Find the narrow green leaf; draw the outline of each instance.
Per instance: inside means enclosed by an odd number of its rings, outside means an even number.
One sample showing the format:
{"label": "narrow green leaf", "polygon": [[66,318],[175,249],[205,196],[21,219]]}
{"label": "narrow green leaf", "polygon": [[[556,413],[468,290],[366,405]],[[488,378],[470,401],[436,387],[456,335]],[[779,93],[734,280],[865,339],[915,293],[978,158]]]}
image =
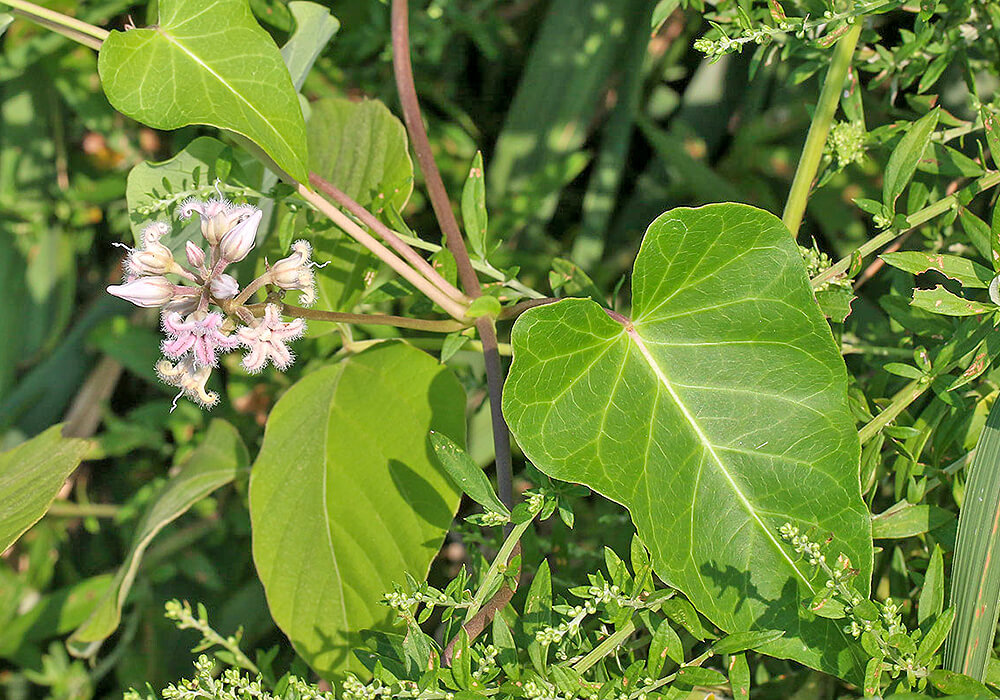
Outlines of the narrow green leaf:
{"label": "narrow green leaf", "polygon": [[713,645],[713,651],[718,654],[732,654],[757,649],[784,636],[785,632],[781,630],[769,630],[767,631],[758,631],[740,632],[728,635],[722,638]]}
{"label": "narrow green leaf", "polygon": [[452,675],[457,686],[463,690],[469,690],[472,686],[471,661],[468,635],[464,627],[459,630],[458,641],[454,648],[451,666]]}
{"label": "narrow green leaf", "polygon": [[[865,587],[872,564],[870,517],[860,495],[858,470],[860,445],[847,401],[847,372],[827,323],[814,302],[800,254],[786,228],[771,214],[745,205],[721,204],[666,212],[648,228],[634,267],[631,320],[614,317],[592,301],[572,298],[529,310],[518,319],[512,333],[514,359],[504,392],[504,413],[527,458],[550,477],[582,483],[627,507],[660,577],[680,589],[708,619],[729,633],[764,629],[785,630],[786,635],[766,645],[763,653],[789,657],[825,671],[861,679],[865,661],[834,620],[802,620],[800,599],[823,588],[826,579],[795,556],[777,533],[785,522],[834,535],[825,555],[830,559],[843,552],[861,572],[856,581]],[[825,638],[822,652],[803,639]]]}
{"label": "narrow green leaf", "polygon": [[943,286],[939,285],[932,289],[915,289],[911,303],[912,306],[941,315],[954,316],[970,316],[982,314],[992,311],[994,307],[960,297],[948,291]]}
{"label": "narrow green leaf", "polygon": [[487,240],[488,216],[486,207],[484,165],[481,151],[477,151],[464,186],[461,201],[461,209],[466,235],[473,250],[480,259],[486,259],[489,247]]}
{"label": "narrow green leaf", "polygon": [[1000,272],[1000,206],[995,206],[993,212],[989,231],[990,253],[990,258],[995,272]]}
{"label": "narrow green leaf", "polygon": [[916,658],[917,664],[928,664],[935,653],[945,641],[952,627],[955,617],[955,611],[950,608],[937,617],[934,623],[919,643],[919,651]]}
{"label": "narrow green leaf", "polygon": [[1000,485],[1000,402],[994,402],[975,449],[975,455],[970,466],[958,523],[949,607],[955,610],[955,623],[944,649],[944,664],[946,668],[982,680],[992,649],[1000,606]]}
{"label": "narrow green leaf", "polygon": [[995,168],[1000,168],[1000,121],[992,111],[985,106],[981,106],[980,111],[983,122],[988,148],[992,156]]}
{"label": "narrow green leaf", "polygon": [[996,695],[980,682],[970,676],[944,669],[936,669],[929,674],[928,679],[932,685],[940,691],[949,695],[967,695],[979,698],[990,698]]}
{"label": "narrow green leaf", "polygon": [[112,584],[91,615],[69,638],[68,647],[74,655],[91,656],[97,652],[101,642],[115,631],[120,621],[122,608],[136,576],[145,551],[153,539],[162,529],[182,515],[193,505],[220,487],[232,481],[240,470],[249,467],[249,456],[239,434],[233,426],[221,419],[213,419],[201,445],[193,452],[145,511],[135,533],[128,555],[116,574]]}
{"label": "narrow green leaf", "polygon": [[43,516],[65,481],[80,463],[90,446],[89,441],[62,437],[62,425],[55,425],[44,432],[14,448],[0,454],[0,553],[6,550],[29,528]]}
{"label": "narrow green leaf", "polygon": [[890,156],[883,177],[883,204],[894,213],[896,201],[912,178],[920,161],[923,157],[937,124],[940,112],[936,107],[923,117],[910,125]]}
{"label": "narrow green leaf", "polygon": [[923,585],[920,592],[917,610],[918,618],[918,624],[922,625],[926,621],[942,613],[944,602],[944,574],[943,551],[939,544],[935,544],[925,575]]}
{"label": "narrow green leaf", "polygon": [[471,339],[461,331],[457,331],[446,335],[443,341],[440,353],[440,361],[443,365],[456,354]]}
{"label": "narrow green leaf", "polygon": [[927,253],[915,251],[888,253],[879,256],[889,265],[914,274],[918,274],[933,270],[959,282],[966,288],[985,289],[996,274],[984,266],[959,256],[936,253]]}
{"label": "narrow green leaf", "polygon": [[466,494],[476,502],[493,512],[509,518],[510,512],[500,500],[483,471],[461,447],[446,435],[431,431],[430,440],[439,462],[456,485]]}
{"label": "narrow green leaf", "polygon": [[271,411],[261,451],[253,468],[249,493],[254,559],[274,620],[309,664],[325,677],[335,676],[356,665],[349,651],[358,646],[360,630],[389,628],[391,613],[381,602],[383,594],[408,575],[423,581],[458,508],[460,493],[434,459],[426,437],[432,429],[462,444],[465,435],[464,392],[454,375],[433,357],[401,342],[385,342],[336,364],[310,373],[289,389]]}
{"label": "narrow green leaf", "polygon": [[734,700],[749,700],[750,696],[750,671],[746,656],[746,654],[737,654],[732,656],[729,663],[729,678],[732,694]]}
{"label": "narrow green leaf", "polygon": [[874,539],[898,539],[923,534],[954,520],[954,515],[949,511],[936,506],[925,504],[912,504],[908,503],[898,508],[892,508],[872,518],[872,535]]}
{"label": "narrow green leaf", "polygon": [[684,652],[682,642],[671,624],[670,620],[663,620],[656,629],[650,643],[647,659],[647,669],[649,677],[656,679],[660,677],[665,660],[669,658],[675,663],[679,665],[684,663]]}
{"label": "narrow green leaf", "polygon": [[697,686],[715,687],[724,685],[727,680],[721,673],[715,670],[696,666],[688,666],[680,669],[676,674],[675,685],[683,689],[691,689]]}
{"label": "narrow green leaf", "polygon": [[508,677],[514,680],[520,679],[520,668],[517,657],[517,650],[509,627],[501,614],[496,614],[493,620],[493,644],[498,650],[497,662]]}
{"label": "narrow green leaf", "polygon": [[340,27],[339,21],[331,15],[329,9],[317,3],[300,0],[294,0],[288,3],[288,8],[295,21],[295,31],[279,52],[292,78],[293,86],[296,91],[301,90],[310,69],[327,44]]}
{"label": "narrow green leaf", "polygon": [[201,0],[159,0],[157,23],[147,28],[111,32],[100,49],[98,67],[104,91],[112,105],[123,114],[154,128],[170,130],[193,124],[206,124],[241,134],[260,148],[283,170],[300,182],[308,182],[305,124],[298,97],[279,50],[270,36],[258,25],[245,0],[217,0],[207,5]]}
{"label": "narrow green leaf", "polygon": [[527,594],[524,610],[523,624],[525,632],[532,635],[538,629],[548,626],[551,620],[552,595],[550,570],[547,560],[543,560],[539,566]]}
{"label": "narrow green leaf", "polygon": [[882,657],[877,656],[870,659],[867,664],[864,677],[863,686],[864,693],[868,696],[877,696],[880,690],[882,671],[883,671],[884,661]]}

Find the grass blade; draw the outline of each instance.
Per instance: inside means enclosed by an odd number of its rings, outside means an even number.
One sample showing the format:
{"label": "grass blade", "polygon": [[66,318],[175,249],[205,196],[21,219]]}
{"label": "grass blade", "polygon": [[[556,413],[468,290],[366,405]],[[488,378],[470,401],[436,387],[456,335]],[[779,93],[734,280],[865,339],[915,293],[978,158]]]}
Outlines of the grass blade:
{"label": "grass blade", "polygon": [[956,619],[945,646],[944,665],[948,669],[982,680],[991,653],[998,616],[1000,595],[1000,485],[1000,401],[993,405],[975,451],[960,513],[953,570],[950,604],[956,611]]}

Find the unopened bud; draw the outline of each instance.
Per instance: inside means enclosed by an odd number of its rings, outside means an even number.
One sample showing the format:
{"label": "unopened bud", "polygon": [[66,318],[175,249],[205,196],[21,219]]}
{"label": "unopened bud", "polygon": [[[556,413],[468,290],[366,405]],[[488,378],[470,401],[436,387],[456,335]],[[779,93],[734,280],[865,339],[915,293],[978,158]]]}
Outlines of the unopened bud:
{"label": "unopened bud", "polygon": [[230,230],[221,238],[219,251],[223,259],[229,262],[238,262],[244,259],[254,247],[256,240],[256,233],[262,218],[262,211],[256,209],[253,213]]}
{"label": "unopened bud", "polygon": [[148,276],[120,285],[107,286],[107,292],[141,307],[151,308],[162,306],[173,298],[175,291],[175,286],[167,278],[160,276]]}
{"label": "unopened bud", "polygon": [[136,275],[161,275],[174,271],[177,266],[174,260],[172,252],[164,245],[156,240],[147,240],[143,249],[133,251],[128,255],[127,265],[130,273]]}
{"label": "unopened bud", "polygon": [[187,241],[185,247],[186,256],[189,264],[196,268],[200,269],[204,266],[205,260],[205,254],[202,248],[201,248],[191,241]]}
{"label": "unopened bud", "polygon": [[307,305],[315,300],[315,283],[310,261],[311,249],[310,245],[305,240],[298,240],[292,246],[292,254],[276,262],[269,270],[270,280],[272,284],[286,290],[302,290],[300,302]]}
{"label": "unopened bud", "polygon": [[159,242],[160,238],[170,232],[170,226],[164,222],[153,222],[145,227],[142,232],[140,238],[144,247],[147,247],[154,243]]}
{"label": "unopened bud", "polygon": [[217,299],[229,299],[235,297],[239,291],[239,283],[233,276],[226,274],[221,274],[212,279],[210,286],[211,295]]}

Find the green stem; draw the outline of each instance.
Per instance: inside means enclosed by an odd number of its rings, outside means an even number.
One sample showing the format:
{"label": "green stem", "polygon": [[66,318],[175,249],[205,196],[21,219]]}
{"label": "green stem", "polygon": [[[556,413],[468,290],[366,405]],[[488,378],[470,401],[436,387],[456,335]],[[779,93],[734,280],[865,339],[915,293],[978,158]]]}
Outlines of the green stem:
{"label": "green stem", "polygon": [[864,444],[876,435],[903,412],[909,405],[923,394],[930,386],[931,382],[929,377],[924,377],[913,380],[895,395],[889,405],[877,416],[859,430],[859,441]]}
{"label": "green stem", "polygon": [[468,623],[479,611],[485,602],[497,578],[500,566],[507,563],[511,553],[523,534],[532,525],[533,517],[514,526],[501,547],[483,578],[481,585],[477,590],[471,605],[468,609],[464,623]]}
{"label": "green stem", "polygon": [[64,14],[45,8],[24,0],[2,0],[2,4],[6,5],[12,8],[14,14],[25,18],[93,49],[99,50],[103,42],[110,35],[108,31]]}
{"label": "green stem", "polygon": [[105,518],[115,518],[121,510],[120,506],[109,504],[80,504],[69,501],[56,501],[50,505],[49,509],[46,511],[46,515],[51,517],[74,518],[92,517]]}
{"label": "green stem", "polygon": [[838,40],[822,89],[795,174],[783,214],[782,220],[793,235],[797,235],[806,207],[811,187],[819,166],[827,138],[840,98],[863,23],[863,18],[858,17],[849,31]]}
{"label": "green stem", "polygon": [[[1000,184],[1000,171],[988,173],[961,190],[950,195],[908,216],[904,228],[882,232],[856,249],[857,253],[864,257],[920,225],[950,210],[958,204],[961,198],[974,196]],[[814,289],[845,273],[850,268],[853,252],[817,275],[810,281]]]}
{"label": "green stem", "polygon": [[[282,314],[291,317],[324,322],[364,325],[388,325],[403,328],[441,333],[450,333],[468,327],[467,325],[457,321],[441,320],[430,320],[378,314],[359,314],[335,312],[304,308],[287,304],[281,304]],[[259,315],[263,313],[266,303],[245,306],[255,315]]]}
{"label": "green stem", "polygon": [[625,641],[637,628],[630,619],[625,625],[608,637],[572,667],[575,672],[582,674],[588,670],[599,661]]}
{"label": "green stem", "polygon": [[464,321],[466,307],[450,297],[403,259],[387,248],[330,202],[301,183],[298,186],[298,194],[345,232],[369,250],[430,299],[436,303],[455,319]]}

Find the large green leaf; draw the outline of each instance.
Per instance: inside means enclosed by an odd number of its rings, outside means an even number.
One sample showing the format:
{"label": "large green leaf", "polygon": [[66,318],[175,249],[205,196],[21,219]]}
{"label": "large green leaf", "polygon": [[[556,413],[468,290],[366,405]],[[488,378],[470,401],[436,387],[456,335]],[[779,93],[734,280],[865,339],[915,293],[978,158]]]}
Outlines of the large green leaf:
{"label": "large green leaf", "polygon": [[[313,103],[308,128],[311,169],[373,212],[380,213],[387,203],[400,212],[413,192],[413,165],[409,154],[405,126],[381,102],[374,100],[355,102],[340,98],[328,98]],[[365,286],[365,275],[376,266],[377,260],[370,252],[340,230],[335,227],[314,233],[315,260],[325,265],[315,271],[319,291],[317,308],[333,311],[350,311],[357,303]]]}
{"label": "large green leaf", "polygon": [[185,461],[176,475],[172,477],[145,512],[137,528],[128,554],[107,592],[87,619],[71,636],[68,643],[70,651],[76,655],[87,656],[96,653],[102,641],[115,631],[120,621],[122,608],[136,575],[145,551],[155,536],[165,527],[183,514],[198,501],[234,479],[240,469],[246,469],[249,464],[249,456],[236,428],[221,419],[213,419],[202,443]]}
{"label": "large green leaf", "polygon": [[80,463],[90,444],[87,440],[63,438],[61,434],[62,425],[56,425],[30,440],[12,449],[0,454],[0,554],[4,551],[30,527],[42,517],[66,479]]}
{"label": "large green leaf", "polygon": [[390,202],[400,212],[408,200],[413,188],[413,164],[409,155],[405,127],[379,100],[367,100],[356,102],[342,98],[326,98],[312,104],[308,130],[311,169],[338,187],[362,205],[378,213]]}
{"label": "large green leaf", "polygon": [[158,162],[145,161],[133,167],[128,176],[126,194],[132,233],[137,247],[141,242],[141,232],[150,223],[157,220],[169,223],[172,231],[163,241],[180,260],[184,259],[184,243],[191,239],[204,247],[198,215],[183,220],[176,216],[176,209],[183,201],[192,196],[204,199],[217,196],[215,185],[217,179],[224,177],[229,188],[254,187],[262,176],[259,164],[243,152],[211,137],[198,137],[170,159]]}
{"label": "large green leaf", "polygon": [[323,676],[335,676],[356,663],[348,653],[358,643],[360,630],[384,626],[390,613],[380,602],[384,594],[408,575],[423,580],[457,509],[460,494],[434,458],[428,435],[432,429],[464,445],[464,392],[452,372],[428,355],[400,342],[390,342],[308,375],[293,386],[271,411],[260,455],[251,472],[250,497],[254,558],[273,617],[303,657]]}
{"label": "large green leaf", "polygon": [[206,124],[239,133],[260,147],[278,166],[299,181],[307,181],[307,150],[305,125],[298,97],[278,47],[253,17],[246,0],[160,0],[158,23],[147,28],[111,33],[100,50],[98,67],[104,89],[111,104],[125,115],[158,129],[175,129],[191,124]]}
{"label": "large green leaf", "polygon": [[616,319],[591,300],[571,299],[529,310],[513,329],[514,360],[504,394],[504,413],[525,453],[537,467],[555,478],[583,483],[627,507],[662,579],[682,590],[702,613],[727,632],[761,629],[785,630],[785,636],[761,648],[768,654],[792,658],[832,674],[860,678],[866,658],[832,621],[812,619],[800,604],[826,583],[779,538],[778,529],[787,521],[820,542],[833,535],[825,553],[831,561],[844,552],[859,570],[856,582],[861,594],[867,595],[873,556],[869,515],[860,496],[858,439],[847,404],[846,371],[829,329],[814,300],[795,242],[776,216],[745,205],[725,204],[669,211],[650,225],[636,261],[633,277],[633,320]]}

